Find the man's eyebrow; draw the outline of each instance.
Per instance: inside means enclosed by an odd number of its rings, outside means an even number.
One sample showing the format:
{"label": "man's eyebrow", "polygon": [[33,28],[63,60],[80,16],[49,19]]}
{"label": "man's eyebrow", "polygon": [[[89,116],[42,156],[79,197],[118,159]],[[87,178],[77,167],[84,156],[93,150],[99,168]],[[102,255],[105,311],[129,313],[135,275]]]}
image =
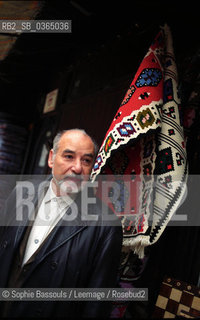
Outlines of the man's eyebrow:
{"label": "man's eyebrow", "polygon": [[62,152],[65,153],[69,153],[74,154],[75,152],[69,149],[66,149]]}
{"label": "man's eyebrow", "polygon": [[94,154],[90,153],[88,154],[84,154],[84,156],[87,156],[93,158],[94,156]]}

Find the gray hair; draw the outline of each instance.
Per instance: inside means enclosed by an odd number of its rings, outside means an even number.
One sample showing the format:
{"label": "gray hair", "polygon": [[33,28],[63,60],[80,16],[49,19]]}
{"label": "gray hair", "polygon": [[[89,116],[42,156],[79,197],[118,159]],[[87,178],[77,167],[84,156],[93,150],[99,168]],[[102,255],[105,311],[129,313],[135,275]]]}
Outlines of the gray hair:
{"label": "gray hair", "polygon": [[92,140],[94,147],[94,158],[96,158],[99,148],[98,144],[96,142],[92,137],[88,135],[84,129],[74,128],[76,129],[61,130],[63,131],[58,132],[56,136],[54,137],[53,142],[53,150],[54,154],[56,154],[59,147],[59,143],[61,138],[63,135],[64,134],[71,131],[77,131],[87,136]]}

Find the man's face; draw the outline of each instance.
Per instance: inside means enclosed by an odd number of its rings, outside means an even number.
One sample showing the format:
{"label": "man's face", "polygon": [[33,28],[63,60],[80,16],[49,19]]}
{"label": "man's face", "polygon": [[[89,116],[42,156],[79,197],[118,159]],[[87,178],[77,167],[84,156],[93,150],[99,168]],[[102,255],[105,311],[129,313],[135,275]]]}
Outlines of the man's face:
{"label": "man's face", "polygon": [[63,182],[68,189],[71,188],[74,190],[75,185],[78,192],[79,189],[80,191],[81,181],[88,181],[93,166],[94,160],[94,145],[91,139],[86,135],[78,131],[73,131],[65,132],[60,138],[58,149],[55,155],[52,150],[50,150],[48,162],[49,167],[52,168],[53,179],[54,185],[59,186],[57,185]]}

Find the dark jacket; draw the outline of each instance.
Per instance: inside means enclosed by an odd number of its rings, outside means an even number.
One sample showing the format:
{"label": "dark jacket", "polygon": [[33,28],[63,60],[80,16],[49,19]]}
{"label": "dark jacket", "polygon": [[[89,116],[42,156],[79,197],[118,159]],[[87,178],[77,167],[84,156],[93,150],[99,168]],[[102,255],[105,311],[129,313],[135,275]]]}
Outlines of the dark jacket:
{"label": "dark jacket", "polygon": [[[108,226],[109,222],[96,223],[96,225],[89,225],[78,220],[68,225],[61,219],[35,256],[32,262],[25,264],[21,271],[18,283],[20,288],[108,288],[117,286],[117,275],[120,259],[122,236],[122,230],[119,221],[113,226]],[[12,302],[9,306],[8,317],[66,317],[106,317],[109,315],[111,304],[110,302],[96,302],[52,301],[22,301]],[[25,221],[18,226],[10,226],[6,227],[1,237],[0,252],[0,287],[4,288],[8,286],[11,270],[13,271],[13,265],[16,261],[20,244],[27,228]],[[89,213],[98,215],[101,221],[102,213],[106,208],[98,198],[96,204],[90,205],[88,210]],[[8,216],[10,217],[15,213],[15,192],[9,200],[5,212],[14,212]],[[79,219],[81,213],[80,196],[76,200],[79,213]],[[4,302],[3,303],[1,310],[3,310]],[[113,215],[113,213],[109,211],[109,214]],[[35,196],[35,202],[38,196]],[[66,214],[69,214],[68,209]]]}

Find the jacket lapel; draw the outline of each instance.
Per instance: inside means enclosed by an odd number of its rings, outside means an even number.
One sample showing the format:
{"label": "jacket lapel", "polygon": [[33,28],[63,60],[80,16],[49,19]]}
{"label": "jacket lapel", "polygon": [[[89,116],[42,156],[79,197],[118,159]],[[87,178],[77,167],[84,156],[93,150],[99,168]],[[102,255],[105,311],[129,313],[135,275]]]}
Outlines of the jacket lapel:
{"label": "jacket lapel", "polygon": [[45,240],[43,244],[38,250],[35,255],[34,260],[36,264],[40,263],[41,261],[60,247],[60,246],[69,241],[79,233],[83,231],[86,227],[84,226],[56,226]]}
{"label": "jacket lapel", "polygon": [[68,227],[56,226],[44,242],[40,249],[29,259],[29,260],[25,266],[28,265],[28,270],[27,274],[23,276],[22,283],[21,287],[25,281],[31,276],[31,274],[40,263],[49,255],[55,251],[62,245],[68,242],[69,241],[79,233],[83,231],[86,227],[82,226],[75,227]]}
{"label": "jacket lapel", "polygon": [[[27,192],[25,194],[25,198],[27,198],[29,196],[32,200],[33,206],[33,210],[28,214],[23,216],[23,220],[18,219],[16,220],[17,230],[14,243],[14,247],[18,246],[18,245],[22,238],[27,227],[31,227],[34,221],[34,219],[36,215],[40,204],[42,200],[41,197],[39,200],[38,195],[38,194],[39,193],[35,192],[32,194],[31,194]],[[35,188],[37,190],[38,185],[36,183]],[[15,217],[17,217],[17,211],[15,214]],[[22,204],[23,206],[23,203]]]}
{"label": "jacket lapel", "polygon": [[77,218],[71,222],[67,222],[65,218],[69,215],[71,210],[69,206],[64,216],[63,217],[57,224],[50,233],[43,243],[34,254],[27,262],[28,263],[24,264],[29,266],[27,274],[23,279],[23,283],[29,277],[38,264],[40,264],[48,255],[52,253],[56,250],[61,246],[69,241],[74,237],[87,228],[87,223],[81,221],[81,217],[80,194],[77,198],[76,202],[78,210]]}
{"label": "jacket lapel", "polygon": [[[76,219],[72,221],[67,221],[67,218],[70,214],[71,208],[69,207],[63,217],[57,224],[50,233],[43,243],[29,260],[26,264],[30,265],[29,266],[29,271],[25,277],[23,281],[25,281],[31,274],[38,264],[40,264],[48,255],[52,253],[56,250],[61,246],[69,241],[74,237],[87,228],[88,222],[82,220],[81,214],[85,213],[81,205],[81,194],[80,192],[75,201],[78,211]],[[87,214],[96,213],[95,210],[96,206],[91,205],[87,210],[86,208]],[[18,237],[18,241],[19,239],[21,237]]]}

